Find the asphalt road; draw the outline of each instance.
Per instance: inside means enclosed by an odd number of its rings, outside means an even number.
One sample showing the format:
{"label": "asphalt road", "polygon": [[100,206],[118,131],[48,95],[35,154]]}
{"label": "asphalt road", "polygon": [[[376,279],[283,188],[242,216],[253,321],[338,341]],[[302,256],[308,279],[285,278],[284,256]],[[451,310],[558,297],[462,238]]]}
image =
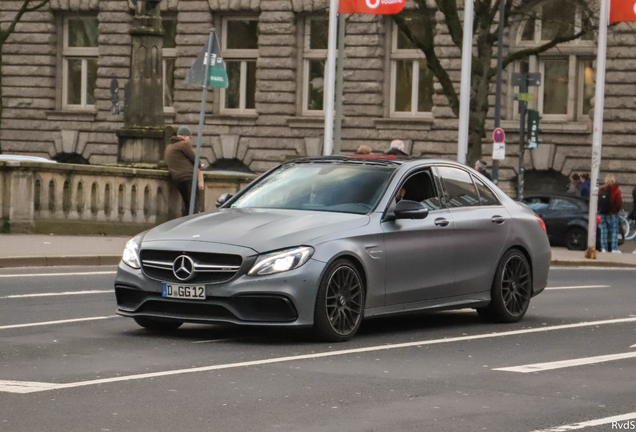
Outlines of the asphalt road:
{"label": "asphalt road", "polygon": [[7,269],[0,271],[0,432],[68,431],[282,431],[489,431],[518,432],[574,430],[597,431],[618,430],[618,425],[636,427],[636,271],[627,269],[551,269],[549,288],[533,300],[524,321],[510,325],[483,324],[471,309],[366,321],[355,340],[340,344],[317,343],[299,331],[187,325],[169,335],[148,334],[131,320],[114,316],[113,268],[65,268]]}

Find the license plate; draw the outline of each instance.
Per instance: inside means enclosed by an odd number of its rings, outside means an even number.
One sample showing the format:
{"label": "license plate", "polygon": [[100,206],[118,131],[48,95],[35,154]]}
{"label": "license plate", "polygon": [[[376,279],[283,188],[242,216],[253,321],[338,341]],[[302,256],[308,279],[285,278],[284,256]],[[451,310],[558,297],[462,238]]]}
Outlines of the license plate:
{"label": "license plate", "polygon": [[175,285],[167,283],[162,283],[162,296],[168,298],[190,299],[195,300],[205,300],[206,297],[205,292],[205,286],[201,286]]}

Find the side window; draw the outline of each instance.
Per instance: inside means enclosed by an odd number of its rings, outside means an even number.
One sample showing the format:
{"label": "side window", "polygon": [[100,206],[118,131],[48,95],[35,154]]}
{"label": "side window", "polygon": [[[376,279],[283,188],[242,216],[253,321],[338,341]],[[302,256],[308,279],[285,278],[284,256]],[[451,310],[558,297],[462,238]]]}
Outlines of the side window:
{"label": "side window", "polygon": [[524,199],[524,203],[534,211],[536,212],[540,211],[545,210],[548,208],[549,204],[549,200],[548,198],[538,197],[531,197],[533,198],[528,198]]}
{"label": "side window", "polygon": [[440,198],[436,188],[435,183],[430,171],[427,170],[410,176],[402,185],[398,193],[398,199],[401,195],[401,199],[402,199],[420,202],[430,210],[438,210],[442,207]]}
{"label": "side window", "polygon": [[479,196],[473,183],[469,173],[458,168],[441,166],[437,168],[443,181],[445,189],[445,196],[446,202],[449,207],[458,207],[479,205]]}
{"label": "side window", "polygon": [[551,201],[550,206],[550,210],[557,211],[562,211],[566,210],[575,211],[579,209],[577,205],[567,200],[563,199],[556,198]]}
{"label": "side window", "polygon": [[479,193],[479,197],[480,205],[500,205],[499,201],[492,191],[479,179],[473,176],[474,181]]}

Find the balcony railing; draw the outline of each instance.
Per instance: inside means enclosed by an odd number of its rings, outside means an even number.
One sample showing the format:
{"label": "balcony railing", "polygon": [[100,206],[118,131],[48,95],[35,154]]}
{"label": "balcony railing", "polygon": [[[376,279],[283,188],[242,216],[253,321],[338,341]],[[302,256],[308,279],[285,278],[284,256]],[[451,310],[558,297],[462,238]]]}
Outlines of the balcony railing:
{"label": "balcony railing", "polygon": [[[25,162],[0,162],[0,207],[4,232],[48,232],[93,234],[104,233],[134,233],[181,215],[182,201],[178,191],[171,186],[168,172],[160,170],[80,165]],[[213,208],[216,198],[224,192],[235,193],[254,179],[255,175],[217,172],[204,172],[206,187],[202,197],[204,209]]]}

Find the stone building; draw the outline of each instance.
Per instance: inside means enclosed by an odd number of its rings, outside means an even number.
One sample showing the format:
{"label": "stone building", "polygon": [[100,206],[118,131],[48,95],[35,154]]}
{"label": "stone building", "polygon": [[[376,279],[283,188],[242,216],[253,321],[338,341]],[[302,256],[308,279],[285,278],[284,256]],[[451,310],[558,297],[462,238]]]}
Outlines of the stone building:
{"label": "stone building", "polygon": [[[324,118],[323,81],[327,42],[327,0],[163,0],[160,5],[164,31],[163,60],[165,125],[187,124],[196,132],[202,89],[184,83],[184,77],[207,39],[211,25],[217,29],[230,80],[229,89],[210,91],[203,135],[203,157],[215,166],[243,166],[258,174],[289,158],[321,155]],[[1,145],[4,152],[36,155],[62,159],[84,159],[93,165],[117,162],[118,140],[116,132],[123,127],[123,114],[113,113],[110,88],[113,79],[119,80],[119,99],[125,98],[123,89],[130,75],[132,2],[128,0],[52,0],[45,8],[25,15],[3,48]],[[456,159],[457,122],[440,87],[426,67],[422,53],[414,49],[388,16],[350,15],[346,24],[342,150],[347,155],[364,143],[378,153],[386,150],[391,139],[402,138],[412,156]],[[527,190],[542,188],[553,177],[559,190],[570,173],[590,170],[592,126],[590,116],[594,87],[595,40],[591,39],[575,41],[508,67],[508,72],[524,70],[543,72],[543,85],[533,89],[535,100],[531,105],[542,113],[543,144],[526,154]],[[630,23],[611,27],[609,37],[602,174],[613,171],[627,198],[636,181],[636,33]],[[508,155],[500,170],[501,186],[514,196],[518,150],[519,120],[507,72],[502,124],[507,133]],[[510,49],[531,46],[550,37],[551,26],[532,21],[513,28],[508,35]],[[459,89],[461,53],[440,24],[435,35],[439,57]],[[2,0],[1,21],[5,24],[19,7],[22,1]],[[576,27],[581,19],[577,8],[557,8],[548,13],[560,13]],[[490,137],[484,140],[484,158],[490,162]],[[411,25],[417,32],[417,20],[411,19]]]}

